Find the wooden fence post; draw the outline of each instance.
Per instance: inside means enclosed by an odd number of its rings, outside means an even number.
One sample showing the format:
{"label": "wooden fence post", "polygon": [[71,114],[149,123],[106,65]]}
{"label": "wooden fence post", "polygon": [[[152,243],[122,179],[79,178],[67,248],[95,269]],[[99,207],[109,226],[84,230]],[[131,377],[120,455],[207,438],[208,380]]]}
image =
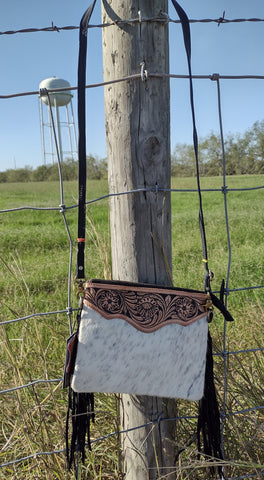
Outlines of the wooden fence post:
{"label": "wooden fence post", "polygon": [[[142,188],[150,191],[113,197],[110,203],[110,212],[113,279],[169,285],[171,281],[171,218],[170,193],[158,192],[158,187],[170,189],[170,94],[168,78],[148,78],[146,73],[169,73],[168,24],[165,19],[168,8],[167,0],[102,0],[102,23],[109,23],[127,19],[136,19],[133,23],[114,24],[103,28],[103,48],[104,82],[140,73],[143,77],[105,86],[105,121],[107,142],[109,187],[111,193],[123,192]],[[157,479],[165,475],[171,480],[175,477],[173,465],[175,450],[175,422],[165,422],[161,422],[132,431],[122,436],[123,462],[126,480],[136,480]],[[127,395],[122,396],[121,416],[122,428],[127,429],[176,414],[176,401],[154,397]],[[158,17],[162,20],[144,21],[144,19]]]}

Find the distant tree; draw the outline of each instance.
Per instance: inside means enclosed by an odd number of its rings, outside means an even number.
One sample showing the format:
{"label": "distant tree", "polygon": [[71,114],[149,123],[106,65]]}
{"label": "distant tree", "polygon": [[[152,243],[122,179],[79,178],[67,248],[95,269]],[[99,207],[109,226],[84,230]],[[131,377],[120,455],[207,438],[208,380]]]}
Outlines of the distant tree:
{"label": "distant tree", "polygon": [[254,163],[254,173],[258,173],[260,174],[264,173],[264,120],[255,122],[251,128],[247,130],[245,134],[245,138],[247,138],[248,142],[248,156],[251,162],[251,164]]}
{"label": "distant tree", "polygon": [[[59,181],[59,172],[57,164],[49,165],[41,165],[34,170],[30,167],[26,167],[21,169],[10,169],[4,172],[0,172],[0,183],[11,182],[26,182],[33,181],[37,182],[50,181]],[[107,176],[107,159],[99,159],[91,155],[87,156],[87,178],[93,180],[104,178]],[[78,161],[68,157],[61,165],[62,175],[64,181],[78,180]]]}
{"label": "distant tree", "polygon": [[203,167],[201,170],[201,175],[216,176],[221,175],[223,170],[222,161],[223,156],[222,153],[222,147],[220,135],[216,135],[213,131],[210,135],[200,142],[200,147],[201,155],[200,155],[203,160]]}
{"label": "distant tree", "polygon": [[101,174],[101,178],[107,178],[108,167],[108,163],[107,158],[102,158],[104,159],[100,159],[99,166],[99,167]]}
{"label": "distant tree", "polygon": [[25,166],[27,167],[16,169],[10,169],[6,170],[6,181],[10,183],[23,182],[29,182],[31,179],[32,172],[32,168],[28,166]]}
{"label": "distant tree", "polygon": [[171,159],[171,176],[191,176],[195,175],[195,158],[194,153],[193,146],[183,143],[177,143],[174,149]]}
{"label": "distant tree", "polygon": [[88,155],[86,159],[87,169],[87,178],[93,180],[98,180],[102,178],[102,173],[100,169],[100,161],[93,156],[92,155]]}
{"label": "distant tree", "polygon": [[[264,174],[264,120],[253,123],[255,124],[243,134],[230,134],[226,136],[224,145],[226,162],[226,175]],[[200,140],[199,149],[199,169],[201,175],[212,176],[217,176],[223,174],[223,155],[221,137],[213,132],[206,137]],[[195,161],[194,157],[193,146],[185,144],[176,144],[175,148],[172,155],[172,176],[190,176],[195,174]]]}
{"label": "distant tree", "polygon": [[[244,134],[230,134],[225,137],[226,175],[264,174],[264,120],[255,122]],[[222,175],[223,171],[223,155],[220,135],[211,132],[206,138],[200,139],[199,146],[199,170],[201,175],[206,176],[215,176]],[[46,181],[59,181],[58,164],[52,165],[41,165],[34,170],[28,166],[18,169],[9,169],[4,172],[0,172],[0,183],[13,182]],[[195,158],[193,146],[185,143],[177,143],[173,151],[171,158],[171,172],[172,176],[194,176],[196,173]],[[90,154],[87,157],[87,178],[91,180],[99,180],[107,177],[107,159],[100,159]],[[64,181],[78,180],[78,161],[68,157],[62,164],[62,175]]]}
{"label": "distant tree", "polygon": [[63,179],[64,181],[68,181],[77,180],[78,178],[78,162],[76,161],[72,158],[67,158],[62,164],[62,173]]}
{"label": "distant tree", "polygon": [[8,180],[7,172],[0,172],[0,183],[6,183]]}
{"label": "distant tree", "polygon": [[239,134],[235,135],[229,134],[225,143],[226,161],[226,175],[241,175],[252,172],[253,166],[250,161],[248,155],[248,141],[246,137]]}
{"label": "distant tree", "polygon": [[35,181],[47,181],[49,178],[51,167],[51,165],[42,165],[38,167],[37,168],[37,169],[32,172],[32,180]]}

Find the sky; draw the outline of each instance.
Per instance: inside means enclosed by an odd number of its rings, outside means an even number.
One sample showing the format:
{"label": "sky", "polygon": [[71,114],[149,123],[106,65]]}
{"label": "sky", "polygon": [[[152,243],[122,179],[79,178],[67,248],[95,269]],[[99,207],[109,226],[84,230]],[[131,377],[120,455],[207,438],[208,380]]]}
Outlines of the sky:
{"label": "sky", "polygon": [[[38,91],[40,82],[49,77],[56,76],[69,81],[72,86],[77,86],[78,38],[78,30],[55,32],[19,33],[12,35],[0,34],[0,56],[1,60],[0,95],[6,95],[19,92]],[[201,23],[191,24],[192,58],[192,70],[194,75],[209,75],[216,73],[223,75],[264,75],[264,22],[243,22],[218,25],[214,23]],[[34,168],[40,166],[43,162],[40,122],[40,112],[38,95],[8,99],[0,99],[0,171],[27,166]],[[51,26],[52,22],[57,26],[78,26],[83,13],[91,2],[82,0],[46,0],[42,3],[38,0],[0,0],[1,9],[0,32],[29,28],[41,28]],[[256,121],[264,119],[264,80],[220,80],[224,135],[243,133]],[[190,19],[220,18],[225,10],[225,19],[246,18],[264,18],[264,5],[262,0],[179,0]],[[171,82],[171,147],[173,152],[176,143],[192,143],[192,132],[188,80],[174,79]],[[194,81],[194,92],[198,137],[201,139],[212,132],[219,133],[219,125],[217,107],[216,82],[207,79]],[[87,90],[87,153],[102,158],[107,157],[104,128],[104,110],[103,87]],[[103,74],[101,40],[101,28],[90,29],[88,39],[87,84],[103,81]],[[180,25],[170,23],[170,74],[187,74],[187,66]],[[100,0],[98,0],[90,23],[95,24],[101,23],[101,9]],[[77,129],[76,92],[73,92],[74,96],[72,101]],[[178,18],[169,0],[169,14],[172,19]]]}

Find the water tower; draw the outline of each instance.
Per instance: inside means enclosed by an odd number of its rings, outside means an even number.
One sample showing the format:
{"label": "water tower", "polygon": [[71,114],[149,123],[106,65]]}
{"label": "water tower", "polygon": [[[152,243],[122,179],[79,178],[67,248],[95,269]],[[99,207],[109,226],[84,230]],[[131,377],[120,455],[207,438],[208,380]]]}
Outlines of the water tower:
{"label": "water tower", "polygon": [[[56,152],[52,122],[51,112],[51,108],[53,108],[53,117],[55,125],[57,140],[61,162],[65,158],[77,159],[77,143],[72,101],[73,95],[69,89],[71,86],[69,82],[60,78],[55,77],[51,77],[41,81],[39,86],[40,92],[39,98],[40,100],[40,113],[41,131],[43,154],[43,161],[44,165],[52,160],[52,164],[56,158]],[[65,91],[49,92],[54,89],[60,89],[63,88],[68,88]],[[49,93],[49,100],[47,95],[45,95],[45,89],[47,89]],[[45,104],[47,108],[44,107]]]}

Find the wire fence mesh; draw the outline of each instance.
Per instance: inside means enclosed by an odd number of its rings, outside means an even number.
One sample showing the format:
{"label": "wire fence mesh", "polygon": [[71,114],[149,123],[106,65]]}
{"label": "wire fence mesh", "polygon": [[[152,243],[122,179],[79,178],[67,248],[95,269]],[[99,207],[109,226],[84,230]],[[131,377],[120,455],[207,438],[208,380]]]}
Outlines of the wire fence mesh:
{"label": "wire fence mesh", "polygon": [[[239,382],[231,377],[235,370],[230,367],[231,357],[237,358],[242,367],[241,382],[246,379],[250,384],[253,391],[256,385],[263,393],[263,385],[259,385],[258,369],[256,369],[248,379],[248,372],[243,369],[243,364],[251,364],[251,355],[262,355],[264,348],[259,337],[257,347],[248,344],[248,348],[229,349],[229,336],[226,324],[218,330],[221,340],[214,353],[218,367],[217,374],[222,376],[219,381],[221,394],[220,400],[222,427],[221,431],[223,452],[228,451],[224,458],[228,465],[228,458],[232,458],[233,472],[244,471],[241,476],[228,476],[229,480],[252,478],[264,478],[263,455],[259,454],[254,463],[240,462],[239,456],[232,456],[228,436],[231,428],[235,428],[239,438],[241,428],[248,428],[247,442],[254,449],[263,446],[263,433],[264,427],[263,412],[264,408],[263,397],[258,397],[260,403],[253,403],[254,396],[247,398],[252,398],[252,402],[247,405],[242,401]],[[62,217],[67,236],[67,245],[69,249],[67,288],[67,305],[62,305],[49,311],[45,311],[39,312],[32,311],[27,315],[15,316],[15,307],[11,317],[0,321],[4,333],[1,342],[6,347],[13,341],[24,343],[23,335],[29,334],[28,326],[31,320],[38,321],[43,318],[60,318],[61,325],[68,325],[68,332],[73,332],[73,317],[78,309],[72,298],[73,259],[74,243],[71,236],[72,229],[67,214],[77,208],[77,204],[69,204],[64,197],[64,183],[61,171],[59,152],[58,153],[60,204],[46,207],[31,205],[0,209],[1,217],[13,214],[20,215],[21,211],[31,211],[37,215],[44,211],[51,215],[59,212]],[[222,188],[203,188],[202,193],[213,192],[223,194],[226,236],[228,248],[228,258],[224,292],[226,305],[230,301],[230,297],[240,292],[261,291],[264,287],[262,275],[263,264],[259,266],[259,284],[247,286],[240,285],[235,288],[229,288],[230,273],[232,269],[232,250],[240,246],[231,242],[230,231],[228,197],[231,193],[258,191],[262,192],[264,185],[228,188],[226,174],[225,143],[222,122],[221,99],[221,81],[227,79],[235,81],[245,79],[255,79],[264,80],[264,76],[223,76],[214,74],[193,76],[197,79],[209,79],[215,82],[217,93],[217,103],[222,150]],[[29,418],[40,412],[46,398],[58,395],[58,402],[66,402],[61,395],[62,376],[50,378],[46,370],[42,378],[34,378],[34,372],[26,370],[24,376],[19,374],[20,384],[13,383],[11,376],[9,388],[2,388],[0,392],[2,405],[6,403],[18,402],[26,426]],[[5,471],[11,472],[11,467],[15,467],[13,478],[19,478],[18,464],[22,467],[31,461],[35,464],[40,458],[64,455],[65,449],[51,443],[49,451],[41,451],[37,449],[37,441],[34,451],[24,455],[14,457],[12,445],[19,443],[19,427],[13,426],[9,431],[7,418],[1,419],[3,434],[3,444],[1,448],[1,468]],[[151,190],[158,194],[170,191],[171,195],[185,193],[191,194],[198,191],[194,188],[177,188],[165,189],[156,185],[136,190],[119,192],[115,194],[108,193],[87,200],[87,206],[109,200],[113,196],[129,195]],[[198,416],[184,407],[183,413],[171,418],[158,418],[148,423],[147,426],[155,426],[162,421],[186,422],[196,420]],[[0,32],[1,35],[7,35],[43,31],[51,32],[79,28],[77,27],[57,27],[53,25],[42,29],[26,29],[15,31]],[[242,19],[226,20],[224,16],[217,19],[190,20],[193,22],[214,22],[220,24],[234,22],[263,22],[263,19]],[[118,429],[92,440],[92,444],[97,444],[113,437],[118,439],[127,432]],[[36,398],[36,407],[22,405],[21,392],[32,390]],[[0,99],[5,99],[29,95],[38,95],[39,91],[0,95]],[[124,78],[112,80],[112,83],[126,81],[141,81],[141,73]],[[9,327],[22,323],[20,332],[21,338],[9,338],[15,334]],[[258,323],[263,326],[263,303],[259,302],[259,315]],[[50,388],[41,397],[37,389],[46,385]],[[45,422],[46,412],[40,421],[38,435]],[[245,444],[239,443],[238,437],[238,449],[234,455],[238,455],[239,446],[247,453]],[[164,76],[163,72],[155,75],[148,71],[148,78]],[[104,83],[87,85],[87,88],[97,88],[105,84]],[[169,77],[189,79],[186,75],[171,75]],[[235,417],[239,419],[240,428],[231,420]],[[21,362],[20,358],[9,360],[13,362],[16,370],[16,361]],[[60,434],[63,439],[63,427],[59,424]],[[257,356],[257,366],[261,368],[261,360]],[[95,25],[91,27],[101,28],[107,25]],[[54,369],[61,372],[61,364]],[[3,354],[3,364],[6,369],[6,362]],[[147,425],[137,425],[138,430]],[[141,19],[141,21],[153,21],[153,19]],[[135,23],[139,18],[128,21]],[[49,335],[54,335],[51,328]],[[248,343],[246,338],[242,344]],[[178,22],[168,18],[168,21]],[[61,336],[58,340],[63,343]],[[236,395],[239,399],[236,403]]]}

